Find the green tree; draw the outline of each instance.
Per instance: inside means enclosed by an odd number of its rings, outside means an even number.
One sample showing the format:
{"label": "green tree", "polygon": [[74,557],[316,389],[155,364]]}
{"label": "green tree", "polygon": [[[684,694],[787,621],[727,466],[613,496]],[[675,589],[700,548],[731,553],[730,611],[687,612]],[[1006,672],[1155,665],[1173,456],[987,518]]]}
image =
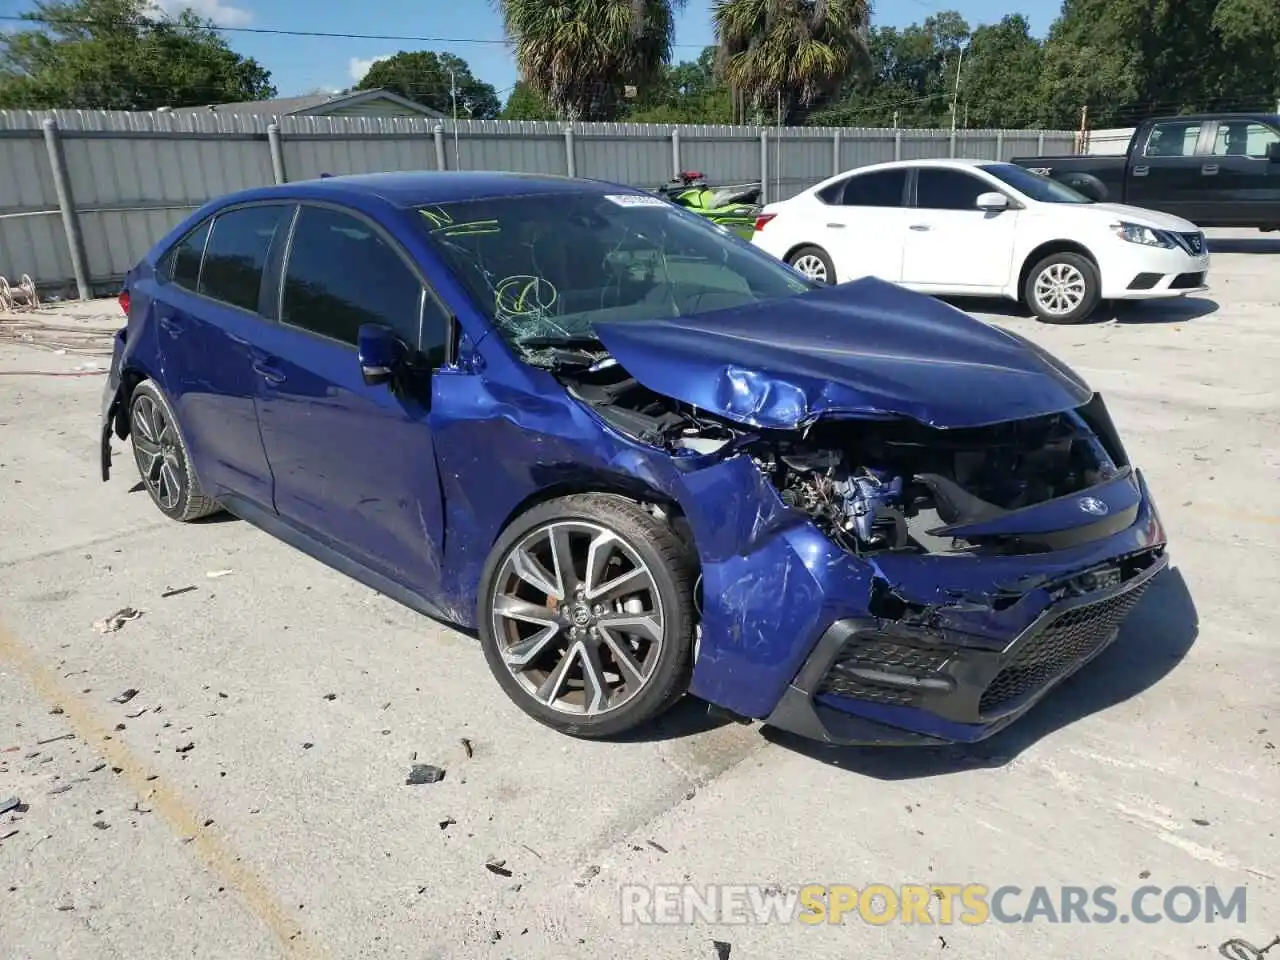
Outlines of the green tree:
{"label": "green tree", "polygon": [[867,0],[714,0],[712,9],[723,74],[731,88],[752,105],[757,115],[772,116],[778,110],[786,120],[799,108],[806,108],[838,89],[849,76],[867,63],[866,33],[871,9]]}
{"label": "green tree", "polygon": [[629,121],[649,123],[732,123],[732,103],[728,89],[716,76],[717,48],[711,46],[705,48],[695,61],[684,61],[665,68],[660,76],[642,91],[626,117]]}
{"label": "green tree", "polygon": [[517,82],[513,87],[501,114],[501,120],[555,120],[555,111],[547,105],[543,98],[523,82]]}
{"label": "green tree", "polygon": [[452,54],[427,51],[401,51],[386,59],[376,61],[356,85],[357,90],[385,89],[447,115],[452,115],[453,103],[450,70],[456,89],[459,118],[494,119],[500,114],[501,104],[493,86],[474,77],[466,61]]}
{"label": "green tree", "polygon": [[508,36],[514,41],[516,57],[524,82],[542,97],[561,118],[572,120],[609,120],[618,114],[624,104],[623,89],[627,84],[643,88],[655,80],[670,57],[674,32],[674,10],[685,0],[498,0]]}
{"label": "green tree", "polygon": [[33,11],[21,15],[32,26],[0,37],[0,108],[149,110],[164,106],[179,107],[270,98],[276,94],[268,72],[253,60],[235,53],[210,23],[188,9],[176,18],[159,14],[147,0],[73,0],[69,2],[37,2]]}
{"label": "green tree", "polygon": [[997,129],[1031,128],[1040,121],[1042,112],[1039,98],[1042,51],[1040,42],[1031,36],[1029,23],[1020,13],[1004,17],[998,24],[980,26],[971,36],[962,66],[959,99],[967,127]]}

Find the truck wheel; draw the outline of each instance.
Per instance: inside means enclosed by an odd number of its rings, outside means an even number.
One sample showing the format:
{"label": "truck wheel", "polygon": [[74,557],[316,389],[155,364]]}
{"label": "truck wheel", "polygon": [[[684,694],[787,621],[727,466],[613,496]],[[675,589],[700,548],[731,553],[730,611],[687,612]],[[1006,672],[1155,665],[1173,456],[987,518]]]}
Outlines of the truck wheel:
{"label": "truck wheel", "polygon": [[1061,252],[1049,255],[1041,260],[1028,272],[1023,291],[1024,302],[1042,322],[1057,324],[1071,324],[1083,322],[1095,312],[1101,302],[1101,280],[1096,265],[1086,257],[1074,252]]}

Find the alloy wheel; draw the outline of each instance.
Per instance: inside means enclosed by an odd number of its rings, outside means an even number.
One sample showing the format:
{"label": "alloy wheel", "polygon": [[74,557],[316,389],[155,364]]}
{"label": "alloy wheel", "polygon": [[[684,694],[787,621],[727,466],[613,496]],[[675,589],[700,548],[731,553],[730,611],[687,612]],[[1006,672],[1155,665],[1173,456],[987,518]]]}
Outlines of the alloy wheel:
{"label": "alloy wheel", "polygon": [[1082,272],[1071,263],[1059,262],[1048,266],[1035,278],[1034,295],[1038,305],[1047,313],[1056,316],[1065,316],[1077,310],[1083,302],[1087,294],[1087,282]]}
{"label": "alloy wheel", "polygon": [[179,439],[175,427],[164,411],[149,396],[141,395],[134,400],[131,416],[131,429],[133,449],[142,479],[156,502],[165,510],[175,510],[183,493],[182,475],[183,469],[178,453]]}
{"label": "alloy wheel", "polygon": [[793,268],[812,281],[823,283],[827,282],[827,269],[821,258],[813,254],[804,254],[796,259],[793,263]]}
{"label": "alloy wheel", "polygon": [[665,624],[661,596],[652,571],[625,539],[598,523],[574,520],[549,522],[533,530],[510,550],[496,576],[492,607],[492,626],[505,666],[529,696],[555,711],[594,717],[614,711],[633,699],[651,679],[664,644]]}

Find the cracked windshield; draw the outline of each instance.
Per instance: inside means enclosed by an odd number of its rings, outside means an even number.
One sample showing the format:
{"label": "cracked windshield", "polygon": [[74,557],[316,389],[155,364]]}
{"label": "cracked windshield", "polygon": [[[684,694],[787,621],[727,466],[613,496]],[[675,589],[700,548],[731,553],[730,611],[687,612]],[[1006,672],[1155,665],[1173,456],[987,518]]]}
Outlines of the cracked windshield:
{"label": "cracked windshield", "polygon": [[419,211],[434,246],[496,328],[532,363],[555,363],[574,351],[599,351],[594,332],[595,323],[684,317],[798,295],[814,289],[815,285],[781,263],[767,259],[720,230],[657,199],[639,195],[578,193],[570,195],[552,194],[432,205]]}

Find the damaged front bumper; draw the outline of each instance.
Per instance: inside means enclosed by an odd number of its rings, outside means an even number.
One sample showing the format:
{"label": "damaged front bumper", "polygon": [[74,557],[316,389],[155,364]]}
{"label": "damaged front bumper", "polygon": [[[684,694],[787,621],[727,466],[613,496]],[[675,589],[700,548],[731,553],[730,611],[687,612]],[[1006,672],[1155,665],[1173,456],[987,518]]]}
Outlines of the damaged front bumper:
{"label": "damaged front bumper", "polygon": [[126,342],[126,332],[122,328],[113,337],[113,354],[101,400],[99,445],[101,477],[104,482],[109,480],[111,463],[111,438],[113,433],[122,438],[126,435],[120,427],[120,412],[122,404],[121,387],[121,371],[123,354]]}
{"label": "damaged front bumper", "polygon": [[[1017,555],[887,553],[857,557],[838,547],[806,522],[757,537],[750,553],[704,559],[703,639],[694,672],[692,693],[725,709],[804,736],[834,744],[919,745],[979,742],[1009,725],[1065,679],[1107,648],[1154,578],[1167,566],[1164,530],[1142,476],[1136,469],[1130,477],[1137,503],[1127,527],[1102,531],[1060,549]],[[731,512],[720,517],[731,529],[736,522],[768,527],[767,518],[735,518]]]}

